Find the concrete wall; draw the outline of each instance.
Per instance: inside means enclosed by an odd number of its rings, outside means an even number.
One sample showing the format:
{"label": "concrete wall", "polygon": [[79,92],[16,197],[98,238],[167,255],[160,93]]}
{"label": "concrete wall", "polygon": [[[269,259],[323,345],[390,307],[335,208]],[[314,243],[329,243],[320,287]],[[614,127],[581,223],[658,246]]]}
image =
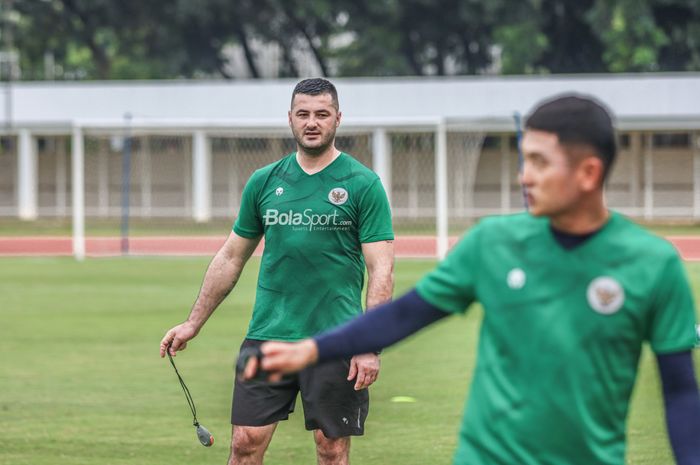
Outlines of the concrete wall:
{"label": "concrete wall", "polygon": [[[698,209],[694,202],[694,132],[643,132],[623,133],[619,156],[607,186],[609,205],[628,214],[641,217],[650,208],[653,217],[692,217]],[[507,133],[473,133],[450,131],[448,135],[448,195],[449,214],[454,220],[523,209],[523,201],[517,178],[518,159],[514,136]],[[134,137],[131,148],[130,205],[132,216],[190,218],[193,214],[193,147],[191,134],[158,134]],[[236,215],[243,186],[253,171],[280,158],[294,149],[293,139],[277,134],[247,137],[216,135],[207,138],[211,157],[211,204],[213,217],[230,218]],[[392,205],[396,219],[435,219],[435,193],[434,132],[390,132],[392,183]],[[85,153],[86,215],[93,218],[117,217],[121,214],[122,196],[123,139],[121,134],[85,136]],[[38,164],[36,185],[39,217],[70,216],[71,169],[70,164],[70,138],[63,136],[35,136]],[[5,138],[0,155],[0,216],[16,216],[18,167],[15,138]],[[372,167],[371,132],[341,135],[337,140],[338,147],[352,154],[367,166]],[[653,189],[652,195],[645,197],[645,189]]]}

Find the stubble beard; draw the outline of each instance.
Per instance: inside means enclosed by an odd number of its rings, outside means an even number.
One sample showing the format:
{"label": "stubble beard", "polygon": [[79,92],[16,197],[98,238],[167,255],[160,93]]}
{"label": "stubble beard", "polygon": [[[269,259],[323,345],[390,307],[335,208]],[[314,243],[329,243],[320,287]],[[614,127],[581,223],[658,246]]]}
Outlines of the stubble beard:
{"label": "stubble beard", "polygon": [[333,145],[336,131],[334,130],[330,131],[320,142],[318,145],[311,146],[304,144],[303,139],[303,133],[299,134],[293,130],[293,135],[296,141],[298,148],[302,148],[305,154],[313,157],[317,157],[322,155]]}

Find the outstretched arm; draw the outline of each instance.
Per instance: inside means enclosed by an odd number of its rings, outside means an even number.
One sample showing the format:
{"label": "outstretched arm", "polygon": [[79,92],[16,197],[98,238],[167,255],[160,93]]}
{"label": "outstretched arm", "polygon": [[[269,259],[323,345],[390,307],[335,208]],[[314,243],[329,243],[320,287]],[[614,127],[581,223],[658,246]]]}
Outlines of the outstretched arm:
{"label": "outstretched arm", "polygon": [[[306,339],[297,343],[268,342],[262,345],[263,354],[262,369],[273,373],[272,380],[279,379],[281,374],[298,371],[313,363],[381,350],[409,336],[424,327],[449,315],[426,301],[414,290],[394,301],[383,305],[335,329],[320,335],[313,339]],[[244,378],[251,378],[256,373],[257,361],[252,359],[246,368]]]}
{"label": "outstretched arm", "polygon": [[662,382],[666,413],[666,420],[670,442],[678,465],[700,465],[700,395],[694,371],[691,351],[686,351],[677,353],[657,355],[657,359]]}
{"label": "outstretched arm", "polygon": [[176,351],[185,349],[188,341],[196,336],[209,317],[235,286],[246,263],[260,241],[260,237],[250,239],[239,236],[232,231],[226,241],[213,258],[205,274],[203,282],[196,300],[186,321],[170,329],[163,338],[160,345],[160,356],[164,358],[166,349],[170,346],[170,353],[174,356]]}
{"label": "outstretched arm", "polygon": [[345,357],[358,353],[378,351],[403,339],[434,322],[450,314],[445,312],[425,301],[416,291],[412,291],[393,302],[383,305],[343,326],[322,334],[314,338],[318,349],[318,362]]}

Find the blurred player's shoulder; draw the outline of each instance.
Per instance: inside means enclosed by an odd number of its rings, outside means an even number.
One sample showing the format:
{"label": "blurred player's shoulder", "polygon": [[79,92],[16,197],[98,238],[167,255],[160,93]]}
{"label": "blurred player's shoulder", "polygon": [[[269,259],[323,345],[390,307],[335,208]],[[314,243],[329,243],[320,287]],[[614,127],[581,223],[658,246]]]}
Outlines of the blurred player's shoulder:
{"label": "blurred player's shoulder", "polygon": [[[604,238],[606,252],[613,256],[625,256],[630,257],[641,256],[654,259],[664,259],[679,255],[676,250],[670,242],[639,225],[618,212],[611,211],[610,219],[597,234]],[[483,217],[470,231],[478,231],[483,240],[499,242],[524,243],[541,239],[545,235],[551,234],[549,230],[549,220],[544,217],[535,217],[526,212],[512,214]]]}
{"label": "blurred player's shoulder", "polygon": [[480,219],[473,229],[479,231],[486,240],[505,241],[503,240],[518,242],[527,241],[537,237],[548,230],[548,219],[541,217],[536,217],[526,212],[501,215],[487,216]]}
{"label": "blurred player's shoulder", "polygon": [[617,212],[611,212],[611,217],[606,227],[610,229],[607,240],[612,248],[616,248],[631,255],[639,254],[652,259],[661,259],[678,256],[677,250],[668,240],[652,232],[623,215]]}

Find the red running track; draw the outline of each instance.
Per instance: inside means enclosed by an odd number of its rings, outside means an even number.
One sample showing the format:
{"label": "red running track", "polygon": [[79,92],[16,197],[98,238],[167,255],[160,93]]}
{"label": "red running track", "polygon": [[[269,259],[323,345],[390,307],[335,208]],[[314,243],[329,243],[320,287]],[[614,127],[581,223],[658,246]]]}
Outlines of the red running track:
{"label": "red running track", "polygon": [[[225,237],[205,236],[188,236],[182,237],[161,236],[157,237],[133,237],[129,239],[129,254],[137,256],[147,255],[152,256],[212,256],[220,247],[224,243]],[[0,256],[72,256],[72,238],[63,236],[57,237],[37,237],[0,237]],[[436,256],[436,246],[434,236],[406,236],[397,238],[395,242],[395,249],[397,257],[429,258]],[[93,257],[121,256],[121,239],[117,237],[88,237],[86,241],[86,255]],[[258,255],[262,253],[263,243],[254,252]],[[450,245],[454,244],[458,238],[450,238]]]}
{"label": "red running track", "polygon": [[[129,239],[129,254],[138,256],[212,256],[224,242],[225,237],[199,236],[176,237],[170,236],[161,237],[134,237]],[[40,237],[0,237],[0,256],[72,256],[72,241],[70,237]],[[434,236],[399,236],[395,242],[395,250],[397,258],[431,258],[436,256],[436,242]],[[86,239],[86,255],[93,257],[121,256],[121,243],[119,237],[91,237]],[[700,261],[700,236],[671,236],[667,238],[677,249],[684,260],[691,261]],[[450,245],[454,244],[459,237],[450,237]],[[262,252],[262,243],[256,251],[256,255]]]}

